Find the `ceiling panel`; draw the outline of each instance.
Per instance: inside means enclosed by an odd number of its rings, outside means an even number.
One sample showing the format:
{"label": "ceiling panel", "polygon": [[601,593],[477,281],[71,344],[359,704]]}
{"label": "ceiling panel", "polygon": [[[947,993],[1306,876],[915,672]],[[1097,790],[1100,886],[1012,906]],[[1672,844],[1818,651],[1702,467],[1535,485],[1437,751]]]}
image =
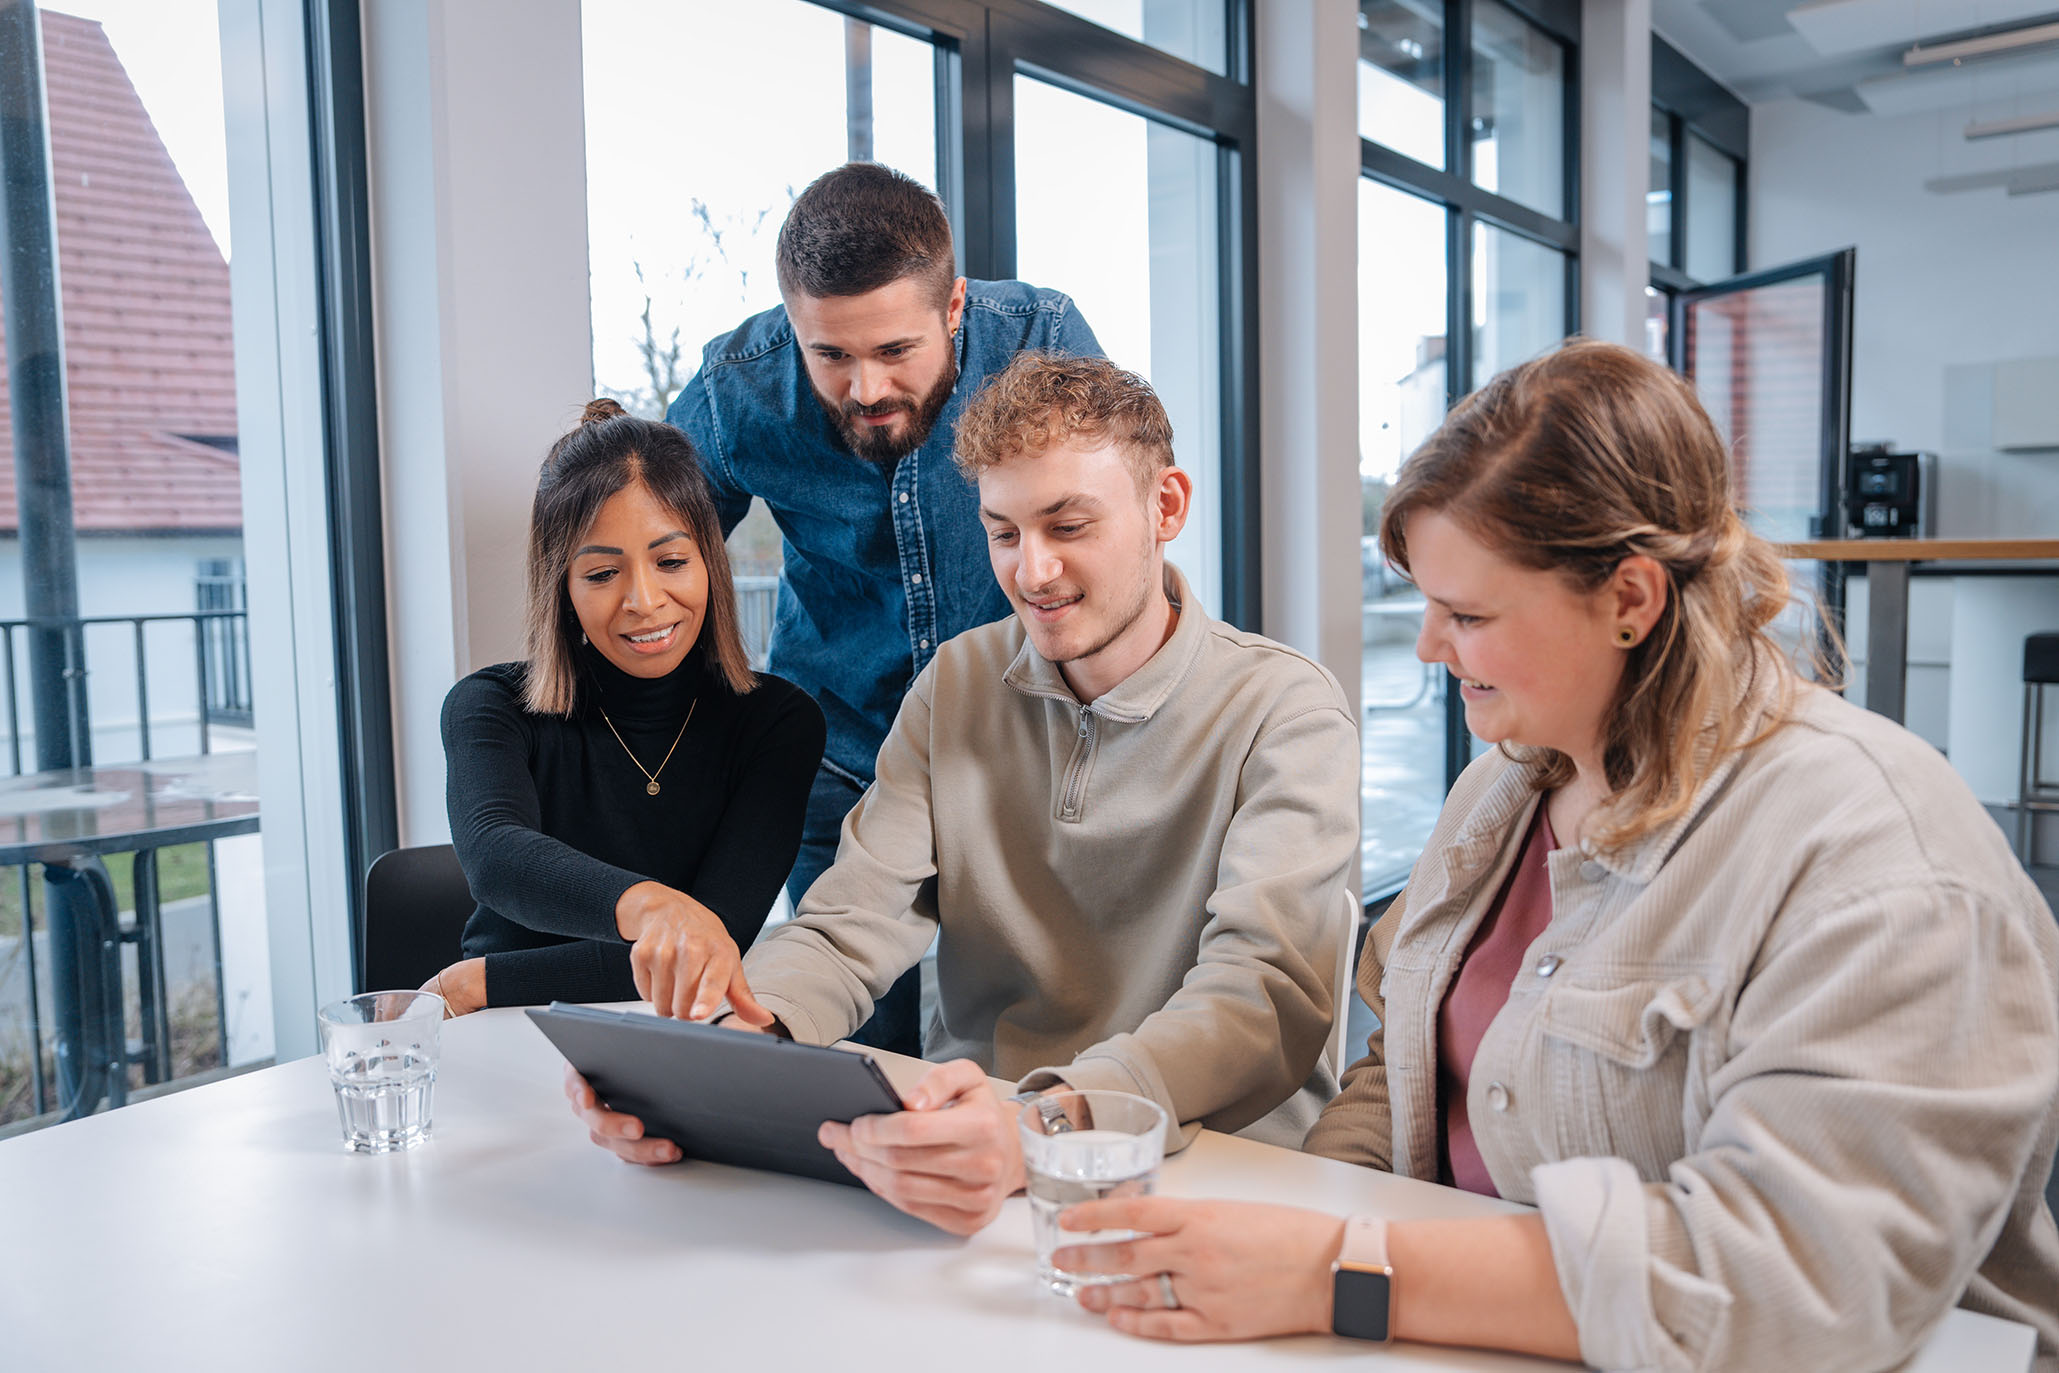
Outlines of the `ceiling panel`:
{"label": "ceiling panel", "polygon": [[1820,54],[1835,55],[1909,44],[1924,39],[2059,15],[2052,0],[1811,0],[1789,10],[1786,19]]}
{"label": "ceiling panel", "polygon": [[1957,67],[1944,67],[1865,79],[1857,84],[1858,95],[1875,114],[1896,115],[1939,110],[1989,108],[2020,96],[2059,91],[2059,51],[2047,50],[2012,58],[2000,58]]}

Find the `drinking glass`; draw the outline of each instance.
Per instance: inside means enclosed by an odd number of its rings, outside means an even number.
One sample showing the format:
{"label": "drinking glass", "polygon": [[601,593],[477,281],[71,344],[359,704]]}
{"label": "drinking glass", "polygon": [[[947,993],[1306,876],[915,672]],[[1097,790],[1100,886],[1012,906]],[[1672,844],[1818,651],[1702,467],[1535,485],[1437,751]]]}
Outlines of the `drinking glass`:
{"label": "drinking glass", "polygon": [[335,1094],[346,1149],[373,1154],[412,1149],[430,1137],[432,1095],[446,1003],[440,995],[413,990],[364,993],[323,1006],[318,1014],[324,1053]]}
{"label": "drinking glass", "polygon": [[1060,1231],[1056,1219],[1064,1208],[1085,1201],[1152,1194],[1162,1157],[1167,1115],[1156,1103],[1139,1096],[1109,1090],[1045,1092],[1022,1102],[1018,1117],[1041,1282],[1054,1294],[1069,1297],[1084,1287],[1132,1280],[1134,1275],[1072,1272],[1053,1265],[1052,1254],[1060,1246],[1101,1244],[1136,1238],[1137,1232],[1121,1229],[1088,1232]]}

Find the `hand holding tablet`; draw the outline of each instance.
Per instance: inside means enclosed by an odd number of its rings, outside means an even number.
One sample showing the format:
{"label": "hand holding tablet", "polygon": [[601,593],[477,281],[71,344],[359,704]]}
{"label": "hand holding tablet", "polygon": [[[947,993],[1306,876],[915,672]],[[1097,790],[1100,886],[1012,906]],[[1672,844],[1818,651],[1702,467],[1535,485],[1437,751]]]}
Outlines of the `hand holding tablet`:
{"label": "hand holding tablet", "polygon": [[557,1003],[527,1013],[572,1064],[565,1091],[597,1142],[635,1163],[658,1164],[690,1157],[855,1185],[860,1183],[816,1137],[821,1124],[900,1112],[902,1103],[872,1059],[866,1056],[674,1019]]}

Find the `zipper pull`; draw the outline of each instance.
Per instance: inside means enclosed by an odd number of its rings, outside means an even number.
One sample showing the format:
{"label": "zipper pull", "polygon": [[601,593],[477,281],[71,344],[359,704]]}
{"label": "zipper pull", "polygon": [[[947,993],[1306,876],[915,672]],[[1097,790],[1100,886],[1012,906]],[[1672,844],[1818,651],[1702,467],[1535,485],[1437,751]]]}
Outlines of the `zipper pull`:
{"label": "zipper pull", "polygon": [[1087,736],[1089,729],[1089,707],[1081,706],[1078,728],[1078,737],[1083,739]]}

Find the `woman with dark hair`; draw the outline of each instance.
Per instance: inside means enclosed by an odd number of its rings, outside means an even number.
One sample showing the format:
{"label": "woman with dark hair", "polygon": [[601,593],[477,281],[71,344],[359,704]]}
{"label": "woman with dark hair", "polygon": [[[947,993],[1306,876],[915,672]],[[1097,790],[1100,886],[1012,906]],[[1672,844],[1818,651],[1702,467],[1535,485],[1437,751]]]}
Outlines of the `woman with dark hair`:
{"label": "woman with dark hair", "polygon": [[[489,1005],[649,999],[661,1014],[704,1018],[727,996],[746,1023],[769,1023],[737,972],[741,950],[756,937],[792,864],[824,736],[823,714],[808,695],[780,678],[751,672],[739,629],[735,590],[716,514],[693,447],[677,428],[629,416],[612,400],[596,400],[551,450],[538,479],[528,548],[527,661],[489,666],[455,684],[442,714],[452,840],[478,906],[463,932],[463,958],[429,981],[457,1015]],[[680,966],[706,969],[693,980],[674,977]]]}
{"label": "woman with dark hair", "polygon": [[1384,504],[1380,542],[1427,600],[1418,656],[1455,674],[1472,733],[1497,745],[1459,778],[1405,890],[1371,929],[1356,982],[1381,1024],[1307,1139],[1309,1152],[1535,1205],[1535,1213],[1410,1220],[1160,1198],[1086,1204],[1065,1213],[1064,1227],[1144,1231],[1136,1242],[1060,1251],[1059,1266],[1151,1276],[1085,1291],[1081,1301],[1127,1331],[1164,1339],[1233,1339],[1308,1330],[1526,1350],[1613,1369],[1882,1369],[1907,1360],[1954,1304],[2033,1325],[2042,1371],[2059,1371],[2059,1234],[2045,1196],[2059,1134],[2059,928],[1997,827],[1935,749],[1802,676],[1770,632],[1790,600],[1783,563],[1734,513],[1726,447],[1684,380],[1626,348],[1582,340],[1504,374],[1462,403],[1403,467]]}

